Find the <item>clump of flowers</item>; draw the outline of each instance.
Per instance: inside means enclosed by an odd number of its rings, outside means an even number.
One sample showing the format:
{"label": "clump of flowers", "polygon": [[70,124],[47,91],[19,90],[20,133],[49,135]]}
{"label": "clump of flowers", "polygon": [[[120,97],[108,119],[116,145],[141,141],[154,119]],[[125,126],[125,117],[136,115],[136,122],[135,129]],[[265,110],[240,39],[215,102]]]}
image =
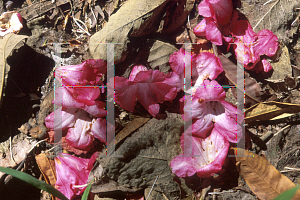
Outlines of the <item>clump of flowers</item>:
{"label": "clump of flowers", "polygon": [[[102,117],[106,116],[105,103],[98,100],[101,94],[99,86],[103,85],[102,78],[106,71],[106,63],[101,60],[87,60],[79,65],[63,66],[56,69],[56,74],[62,86],[55,91],[55,98],[52,103],[61,106],[45,118],[45,125],[49,128],[50,142],[55,137],[62,137],[55,135],[55,129],[61,128],[66,135],[61,141],[66,144],[61,147],[70,147],[66,150],[70,150],[78,154],[85,153],[92,148],[95,139],[100,140],[104,145],[106,142],[106,131],[110,132],[114,127],[106,122]],[[80,194],[84,191],[85,185],[79,188],[75,185],[83,185],[87,184],[89,174],[97,157],[96,153],[89,159],[80,158],[63,153],[55,157],[55,162],[57,178],[56,187],[66,196],[71,199]],[[61,121],[55,120],[58,115]]]}

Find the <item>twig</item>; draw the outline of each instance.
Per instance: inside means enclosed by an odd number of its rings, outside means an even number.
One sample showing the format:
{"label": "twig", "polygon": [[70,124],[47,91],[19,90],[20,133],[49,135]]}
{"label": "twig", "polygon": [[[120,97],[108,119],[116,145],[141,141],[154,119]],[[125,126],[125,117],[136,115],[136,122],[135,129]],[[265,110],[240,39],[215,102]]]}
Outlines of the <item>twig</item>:
{"label": "twig", "polygon": [[266,2],[262,5],[264,6],[269,3],[273,1],[274,0],[270,0]]}
{"label": "twig", "polygon": [[269,10],[259,21],[254,27],[253,30],[255,30],[255,29],[260,23],[267,15],[279,1],[280,0],[277,0],[274,4]]}
{"label": "twig", "polygon": [[155,181],[154,182],[148,195],[146,199],[147,200],[148,200],[149,197],[151,193],[156,182],[159,176],[157,176]]}

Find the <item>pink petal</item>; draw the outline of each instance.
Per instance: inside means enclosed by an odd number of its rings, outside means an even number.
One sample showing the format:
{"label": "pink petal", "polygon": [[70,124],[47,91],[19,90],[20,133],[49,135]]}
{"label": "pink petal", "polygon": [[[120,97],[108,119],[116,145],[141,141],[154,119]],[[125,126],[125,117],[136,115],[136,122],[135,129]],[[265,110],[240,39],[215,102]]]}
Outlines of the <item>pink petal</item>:
{"label": "pink petal", "polygon": [[224,25],[228,24],[231,18],[232,13],[233,9],[232,0],[218,0],[220,1],[214,0],[210,0],[211,5],[215,13],[218,24],[223,25]]}
{"label": "pink petal", "polygon": [[85,187],[80,188],[76,188],[73,186],[78,185],[82,185],[87,184],[89,174],[93,167],[93,163],[96,161],[97,153],[94,153],[90,159],[85,159],[76,157],[65,153],[61,153],[59,156],[55,157],[55,167],[56,171],[57,179],[55,186],[58,190],[64,194],[68,199],[72,199],[72,198],[75,194],[78,195],[84,192]]}
{"label": "pink petal", "polygon": [[265,59],[263,59],[262,62],[264,70],[264,72],[268,72],[273,69],[272,68],[272,67],[270,63]]}
{"label": "pink petal", "polygon": [[[79,116],[83,114],[84,111],[76,108],[65,108],[59,107],[58,109],[48,115],[45,119],[45,123],[46,127],[52,130],[57,129],[60,127],[63,129],[61,130],[72,127],[74,124],[74,123]],[[55,117],[60,115],[61,119],[62,119],[61,122],[57,120],[55,120]]]}
{"label": "pink petal", "polygon": [[236,39],[234,42],[235,44],[235,48],[234,46],[236,56],[239,63],[244,64],[246,69],[252,69],[260,59],[259,55],[257,54],[256,53],[254,49],[253,43],[250,43],[250,45],[245,44],[243,40]]}
{"label": "pink petal", "polygon": [[213,9],[209,0],[203,0],[198,6],[198,13],[203,16],[206,17],[213,17],[215,14]]}
{"label": "pink petal", "polygon": [[[60,105],[66,108],[79,108],[84,110],[96,117],[102,117],[106,115],[106,111],[104,109],[107,105],[103,102],[91,100],[89,99],[94,99],[95,97],[96,96],[100,94],[99,88],[75,88],[70,91],[65,87],[61,87],[55,90],[55,95],[54,102],[56,105]],[[62,102],[59,102],[60,99],[62,99]],[[92,94],[94,90],[95,94]]]}
{"label": "pink petal", "polygon": [[[188,147],[192,148],[192,152],[193,156],[191,157],[184,157],[182,153],[180,157],[176,157],[171,161],[170,165],[173,173],[180,177],[193,176],[196,172],[199,177],[208,177],[213,175],[221,171],[224,162],[227,155],[228,150],[229,146],[229,142],[221,135],[213,129],[211,133],[207,138],[203,139],[195,137],[192,137],[192,144]],[[181,138],[181,144],[184,145],[184,134]]]}
{"label": "pink petal", "polygon": [[129,79],[130,81],[134,81],[135,78],[138,72],[139,73],[141,71],[147,71],[147,68],[145,66],[139,65],[141,66],[134,66],[130,74]]}
{"label": "pink petal", "polygon": [[[93,121],[93,122],[92,126],[91,131],[94,137],[100,140],[101,142],[106,143],[106,120],[101,118],[97,118],[97,120]],[[108,135],[110,131],[114,129],[114,128],[110,123],[108,126],[108,131],[107,129]]]}
{"label": "pink petal", "polygon": [[216,23],[210,18],[205,18],[206,20],[206,25],[205,29],[206,33],[206,38],[212,42],[213,43],[217,45],[222,45],[222,34],[219,29]]}
{"label": "pink petal", "polygon": [[90,59],[85,61],[78,65],[63,66],[56,69],[56,71],[61,79],[59,79],[63,85],[78,86],[84,86],[101,85],[103,84],[101,80],[102,76],[106,73],[106,62],[100,59]]}
{"label": "pink petal", "polygon": [[[197,26],[193,29],[193,33],[194,32],[196,36],[205,36],[206,34],[205,29],[206,31],[206,19],[204,18],[200,23],[196,25]],[[202,2],[204,2],[203,0]]]}
{"label": "pink petal", "polygon": [[[172,100],[176,97],[177,93],[177,88],[173,86],[163,82],[166,78],[165,74],[157,70],[153,71],[154,70],[142,71],[137,73],[133,82],[127,79],[122,77],[115,77],[115,101],[123,108],[132,112],[133,112],[137,98],[146,110],[147,109],[150,114],[155,117],[159,111],[159,107],[158,103],[162,103],[164,101],[168,101]],[[108,87],[112,88],[113,86],[109,82]]]}
{"label": "pink petal", "polygon": [[89,117],[87,113],[84,113],[86,114],[79,116],[81,117],[77,119],[75,123],[75,127],[68,130],[68,133],[66,137],[66,140],[70,146],[80,149],[84,149],[88,147],[92,144],[94,139],[90,132],[91,132],[90,128],[91,130],[92,121]]}
{"label": "pink petal", "polygon": [[204,52],[200,52],[195,59],[195,62],[192,64],[195,64],[195,68],[197,69],[197,79],[198,77],[195,87],[200,86],[204,80],[208,78],[212,80],[213,79],[217,78],[220,73],[223,72],[223,68],[220,59],[213,54],[214,53]]}
{"label": "pink petal", "polygon": [[254,44],[254,49],[258,55],[266,55],[270,57],[272,57],[277,52],[278,46],[278,38],[272,31],[266,29],[259,31],[257,34],[257,40],[255,46]]}

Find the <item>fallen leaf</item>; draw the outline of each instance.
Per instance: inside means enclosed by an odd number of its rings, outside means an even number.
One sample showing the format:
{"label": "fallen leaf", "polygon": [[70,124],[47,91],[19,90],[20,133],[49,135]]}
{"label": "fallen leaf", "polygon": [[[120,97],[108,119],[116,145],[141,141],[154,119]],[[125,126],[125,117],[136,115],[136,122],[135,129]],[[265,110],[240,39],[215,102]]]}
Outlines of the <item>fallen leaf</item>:
{"label": "fallen leaf", "polygon": [[178,51],[178,49],[173,45],[169,43],[158,40],[156,40],[153,44],[150,50],[147,62],[149,62],[150,65],[153,70],[157,67],[159,67],[159,70],[162,72],[168,72],[170,67],[168,65],[170,57],[175,51]]}
{"label": "fallen leaf", "polygon": [[180,28],[185,21],[194,4],[194,0],[179,0],[175,1],[165,0],[130,0],[125,2],[117,12],[110,17],[108,23],[104,26],[105,27],[90,38],[89,47],[91,55],[96,59],[99,58],[107,61],[107,43],[116,43],[114,51],[115,55],[114,59],[116,64],[122,61],[126,58],[127,44],[130,43],[129,37],[142,37],[154,33],[169,34]]}
{"label": "fallen leaf", "polygon": [[54,187],[56,182],[55,161],[48,158],[47,157],[45,153],[40,153],[40,154],[35,156],[36,161],[40,170],[44,177],[46,182]]}
{"label": "fallen leaf", "polygon": [[[150,187],[151,188],[157,176],[159,176],[154,186],[153,190],[164,193],[168,199],[175,199],[180,197],[180,189],[173,179],[171,170],[168,163],[174,157],[181,151],[179,139],[180,135],[180,130],[183,124],[183,121],[179,119],[173,119],[159,120],[152,118],[142,127],[135,132],[130,136],[126,138],[124,142],[117,148],[114,155],[110,156],[106,156],[102,153],[98,158],[99,166],[103,167],[103,171],[102,176],[96,176],[96,182],[92,185],[91,192],[96,193],[114,191],[120,190],[124,192],[133,192]],[[92,172],[97,171],[97,167],[91,171],[90,176],[96,173]]]}
{"label": "fallen leaf", "polygon": [[[35,156],[36,162],[47,184],[49,184],[55,187],[56,179],[55,164],[54,160],[48,159],[45,153],[40,153],[40,154]],[[52,200],[55,200],[55,198],[52,194]]]}
{"label": "fallen leaf", "polygon": [[245,123],[250,123],[254,121],[263,120],[269,120],[273,119],[274,120],[284,118],[290,116],[285,114],[297,113],[300,112],[300,104],[293,104],[272,101],[268,102],[265,102],[259,103],[245,110]]}
{"label": "fallen leaf", "polygon": [[[231,148],[232,151],[236,151],[238,155],[246,155],[242,157],[235,157],[237,169],[252,191],[260,199],[269,200],[273,199],[280,194],[285,191],[296,186],[292,181],[285,176],[280,173],[276,168],[267,161],[267,159],[258,155],[239,148]],[[294,199],[300,199],[300,191],[298,191],[294,197]]]}
{"label": "fallen leaf", "polygon": [[4,94],[2,94],[5,88],[8,76],[8,72],[10,71],[10,67],[6,62],[7,57],[10,55],[13,50],[18,44],[18,43],[22,41],[24,39],[29,37],[27,36],[21,35],[17,35],[12,33],[6,35],[1,39],[0,40],[0,106],[1,108],[2,96],[6,95]]}
{"label": "fallen leaf", "polygon": [[[245,79],[245,101],[246,107],[251,106],[261,101],[262,90],[255,80],[252,78],[246,75],[244,78],[242,77],[240,78],[244,79]],[[236,86],[237,84],[237,65],[236,65],[223,55],[219,55],[223,68],[225,72],[225,76],[226,76],[231,84]],[[244,93],[244,90],[239,88],[238,89]],[[232,92],[235,93],[236,90],[234,89],[233,88]],[[236,95],[236,94],[233,95],[237,96]]]}

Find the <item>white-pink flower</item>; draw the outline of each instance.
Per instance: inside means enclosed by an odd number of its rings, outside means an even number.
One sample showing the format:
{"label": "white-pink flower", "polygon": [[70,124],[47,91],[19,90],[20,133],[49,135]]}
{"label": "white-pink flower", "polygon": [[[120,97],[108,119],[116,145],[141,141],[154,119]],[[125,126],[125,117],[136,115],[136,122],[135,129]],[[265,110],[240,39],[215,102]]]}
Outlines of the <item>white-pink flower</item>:
{"label": "white-pink flower", "polygon": [[17,33],[23,28],[22,21],[23,21],[21,15],[18,13],[14,11],[9,11],[11,12],[4,12],[0,17],[0,36],[3,36],[9,33]]}
{"label": "white-pink flower", "polygon": [[[241,126],[238,124],[243,121],[237,121],[237,119],[243,119],[242,113],[237,107],[230,103],[225,100],[226,95],[224,89],[215,81],[204,80],[203,84],[198,87],[192,95],[191,116],[189,111],[182,115],[184,121],[193,120],[192,125],[186,130],[187,134],[197,137],[204,138],[208,136],[213,128],[222,135],[229,141],[235,143],[239,142],[240,138],[242,137],[242,133]],[[236,118],[238,114],[240,117]]]}
{"label": "white-pink flower", "polygon": [[[229,142],[220,134],[213,128],[210,135],[204,139],[196,137],[192,137],[192,142],[187,146],[190,148],[192,155],[189,157],[185,157],[185,155],[181,154],[177,156],[171,161],[170,166],[172,168],[172,172],[176,174],[179,177],[184,177],[193,176],[196,172],[199,177],[209,177],[222,170],[222,166],[224,162],[228,152],[229,146]],[[181,140],[181,144],[183,151],[185,151],[184,146],[184,135],[182,135]]]}

